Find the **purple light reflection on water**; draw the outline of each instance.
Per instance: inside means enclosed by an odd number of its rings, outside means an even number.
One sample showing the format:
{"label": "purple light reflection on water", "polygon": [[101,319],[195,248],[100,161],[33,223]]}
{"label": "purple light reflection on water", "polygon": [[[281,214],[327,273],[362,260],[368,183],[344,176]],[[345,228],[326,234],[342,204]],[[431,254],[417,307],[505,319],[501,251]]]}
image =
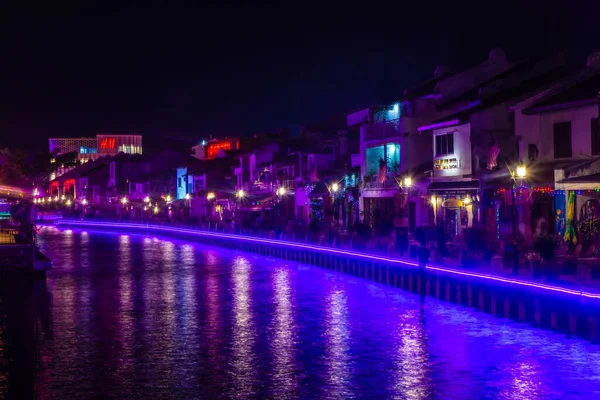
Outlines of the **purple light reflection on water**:
{"label": "purple light reflection on water", "polygon": [[[45,228],[41,235],[42,247],[55,261],[51,280],[53,340],[40,343],[45,358],[35,384],[47,398],[115,397],[120,398],[229,398],[234,397],[279,398],[452,398],[471,399],[494,398],[591,398],[600,396],[600,350],[597,346],[458,306],[415,295],[344,274],[272,258],[172,240],[148,240],[142,235],[130,235],[128,245],[121,248],[118,234],[88,232],[89,269],[82,271],[75,253],[84,254],[77,229],[70,242],[60,230]],[[118,265],[121,250],[129,254],[130,265]]]}

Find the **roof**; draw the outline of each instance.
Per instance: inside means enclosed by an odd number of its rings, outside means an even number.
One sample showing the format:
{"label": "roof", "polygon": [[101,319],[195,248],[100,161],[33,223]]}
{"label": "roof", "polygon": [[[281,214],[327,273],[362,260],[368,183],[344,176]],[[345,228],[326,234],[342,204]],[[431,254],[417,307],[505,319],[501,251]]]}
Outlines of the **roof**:
{"label": "roof", "polygon": [[78,166],[53,180],[54,181],[62,181],[80,176],[85,174],[100,166],[107,164],[112,161],[113,157],[109,156],[104,156],[92,161],[87,162]]}
{"label": "roof", "polygon": [[597,101],[600,91],[600,70],[598,73],[587,76],[582,80],[560,92],[545,98],[535,103],[523,111],[524,114],[541,112],[550,107],[555,105],[576,104],[587,101]]}
{"label": "roof", "polygon": [[600,182],[600,173],[595,173],[597,174],[593,174],[576,177],[564,179],[559,182],[560,183],[596,183]]}
{"label": "roof", "polygon": [[[529,69],[524,71],[521,69],[513,70],[509,73],[517,73],[522,72],[525,76],[516,82],[511,82],[499,83],[500,87],[494,92],[488,96],[481,96],[463,109],[455,113],[439,119],[433,122],[440,122],[450,120],[456,120],[463,122],[469,118],[473,114],[504,103],[513,102],[518,98],[522,98],[524,93],[528,95],[533,92],[564,76],[573,70],[571,66],[561,66],[551,69],[540,74],[533,74],[534,65],[526,64]],[[522,64],[520,68],[525,68]]]}
{"label": "roof", "polygon": [[436,86],[438,82],[451,76],[457,73],[455,72],[451,73],[446,70],[438,75],[424,81],[413,87],[406,89],[403,94],[402,101],[411,100],[432,94],[433,94]]}
{"label": "roof", "polygon": [[479,189],[479,180],[469,180],[465,181],[440,181],[431,183],[428,188],[428,193],[443,192],[461,192],[477,190]]}

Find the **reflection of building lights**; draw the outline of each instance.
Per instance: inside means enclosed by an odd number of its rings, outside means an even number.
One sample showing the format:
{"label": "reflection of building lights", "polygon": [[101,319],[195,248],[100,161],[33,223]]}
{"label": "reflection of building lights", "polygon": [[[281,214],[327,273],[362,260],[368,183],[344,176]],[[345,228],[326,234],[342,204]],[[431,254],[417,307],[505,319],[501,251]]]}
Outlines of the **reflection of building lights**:
{"label": "reflection of building lights", "polygon": [[69,206],[71,205],[71,200],[70,199],[66,201],[66,205]]}
{"label": "reflection of building lights", "polygon": [[144,206],[143,209],[145,211],[147,211],[148,207],[146,206]]}
{"label": "reflection of building lights", "polygon": [[169,195],[168,194],[165,198],[166,201],[169,202],[171,201],[171,196]]}
{"label": "reflection of building lights", "polygon": [[218,213],[220,213],[222,210],[222,206],[220,205],[216,205],[215,207],[215,211]]}
{"label": "reflection of building lights", "polygon": [[87,205],[87,200],[85,199],[83,199],[82,202],[83,205]]}
{"label": "reflection of building lights", "polygon": [[65,200],[66,196],[65,198],[65,195],[62,195],[61,199],[64,200]]}
{"label": "reflection of building lights", "polygon": [[407,177],[404,178],[404,186],[407,187],[411,187],[412,185],[412,178],[407,176]]}
{"label": "reflection of building lights", "polygon": [[431,204],[435,206],[437,201],[436,197],[434,196],[432,196],[431,199]]}
{"label": "reflection of building lights", "polygon": [[284,187],[279,187],[277,191],[277,193],[280,197],[281,196],[285,195],[286,191]]}
{"label": "reflection of building lights", "polygon": [[245,194],[244,190],[241,189],[237,191],[236,195],[238,198],[242,198],[246,195]]}
{"label": "reflection of building lights", "polygon": [[156,205],[153,210],[153,211],[156,215],[157,213],[158,215],[159,209]]}
{"label": "reflection of building lights", "polygon": [[333,183],[331,187],[332,192],[334,192],[334,193],[338,191],[339,187],[338,183]]}
{"label": "reflection of building lights", "polygon": [[121,199],[121,203],[123,204],[127,204],[128,200],[126,197],[124,197]]}
{"label": "reflection of building lights", "polygon": [[463,201],[464,206],[465,205],[469,205],[471,202],[471,198],[467,195]]}

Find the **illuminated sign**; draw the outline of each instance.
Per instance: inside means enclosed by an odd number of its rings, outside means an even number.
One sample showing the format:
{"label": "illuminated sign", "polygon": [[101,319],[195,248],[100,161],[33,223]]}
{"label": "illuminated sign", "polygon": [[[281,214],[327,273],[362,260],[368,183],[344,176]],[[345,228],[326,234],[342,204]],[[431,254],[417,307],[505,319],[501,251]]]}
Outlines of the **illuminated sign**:
{"label": "illuminated sign", "polygon": [[219,142],[211,143],[208,145],[207,152],[207,158],[215,158],[221,149],[226,150],[231,150],[231,141],[222,141],[224,142]]}
{"label": "illuminated sign", "polygon": [[115,138],[104,138],[100,143],[100,149],[103,149],[114,150],[115,146]]}
{"label": "illuminated sign", "polygon": [[444,159],[438,159],[434,161],[434,169],[437,170],[443,170],[458,169],[459,167],[458,159],[456,158],[448,158]]}

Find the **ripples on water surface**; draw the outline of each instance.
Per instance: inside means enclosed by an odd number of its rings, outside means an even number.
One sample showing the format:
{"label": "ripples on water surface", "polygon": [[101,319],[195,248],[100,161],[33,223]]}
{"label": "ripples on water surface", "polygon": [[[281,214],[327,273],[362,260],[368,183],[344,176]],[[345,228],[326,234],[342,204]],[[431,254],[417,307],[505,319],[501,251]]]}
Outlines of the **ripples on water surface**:
{"label": "ripples on water surface", "polygon": [[600,348],[583,341],[483,314],[477,311],[418,296],[364,280],[306,265],[163,238],[45,228],[41,236],[42,249],[54,260],[54,270],[45,288],[3,283],[0,302],[0,396],[25,398],[34,394],[43,399],[133,398],[214,399],[222,398],[325,399],[380,398],[415,399],[559,399],[600,397]]}

